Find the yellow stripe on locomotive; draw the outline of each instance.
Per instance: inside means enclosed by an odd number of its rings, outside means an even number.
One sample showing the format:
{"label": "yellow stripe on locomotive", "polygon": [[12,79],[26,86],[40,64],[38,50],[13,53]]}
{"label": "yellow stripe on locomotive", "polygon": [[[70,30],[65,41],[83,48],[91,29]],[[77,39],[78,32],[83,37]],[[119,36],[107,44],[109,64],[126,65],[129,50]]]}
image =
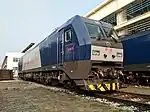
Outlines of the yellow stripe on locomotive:
{"label": "yellow stripe on locomotive", "polygon": [[120,89],[119,88],[119,83],[117,82],[113,82],[115,83],[107,83],[99,84],[93,85],[95,84],[90,84],[88,85],[88,89],[91,91],[103,91],[101,92],[108,91],[112,91]]}

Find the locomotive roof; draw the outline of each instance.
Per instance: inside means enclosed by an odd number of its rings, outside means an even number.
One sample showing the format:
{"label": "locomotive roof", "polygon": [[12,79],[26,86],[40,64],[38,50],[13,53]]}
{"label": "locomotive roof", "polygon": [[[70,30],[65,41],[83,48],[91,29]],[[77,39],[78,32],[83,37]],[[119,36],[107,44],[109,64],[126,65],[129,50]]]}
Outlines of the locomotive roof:
{"label": "locomotive roof", "polygon": [[100,22],[103,26],[107,27],[111,27],[113,26],[109,23],[108,23],[101,21],[91,19],[87,18],[77,15],[75,15],[75,16],[71,18],[58,28],[56,29],[59,30],[60,30],[66,26],[67,26],[73,23],[74,22],[79,22],[74,20],[76,20],[80,19],[84,22],[90,23],[93,24],[98,24]]}
{"label": "locomotive roof", "polygon": [[[87,18],[77,15],[76,15],[74,16],[67,21],[59,27],[57,28],[52,32],[45,38],[31,49],[24,54],[26,54],[28,52],[32,51],[32,49],[33,49],[38,46],[38,45],[44,41],[52,35],[56,34],[58,31],[67,26],[71,24],[73,24],[77,26],[78,28],[83,27],[79,25],[82,25],[78,22],[83,22],[84,23],[85,22],[93,24],[99,24],[99,21],[102,25],[103,26],[108,27],[112,27],[112,25],[108,23],[100,21]],[[88,36],[86,34],[82,33],[81,32],[85,32],[86,31],[82,31],[78,30],[82,36],[83,37],[87,38],[86,37]],[[79,37],[80,42],[79,40],[79,44],[82,44],[82,39],[81,41]]]}

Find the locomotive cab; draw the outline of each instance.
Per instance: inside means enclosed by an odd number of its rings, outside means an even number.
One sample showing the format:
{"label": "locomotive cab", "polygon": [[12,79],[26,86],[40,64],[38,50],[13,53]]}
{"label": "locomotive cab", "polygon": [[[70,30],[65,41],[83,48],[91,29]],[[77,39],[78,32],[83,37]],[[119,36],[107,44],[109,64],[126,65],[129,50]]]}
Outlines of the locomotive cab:
{"label": "locomotive cab", "polygon": [[92,85],[95,81],[100,83],[97,88],[101,90],[100,91],[110,90],[114,90],[119,89],[119,82],[118,78],[120,75],[124,75],[122,74],[123,62],[123,51],[122,44],[119,40],[118,36],[116,32],[110,24],[100,21],[96,21],[90,20],[90,23],[88,20],[88,24],[86,21],[85,23],[89,36],[91,40],[91,73],[88,77],[91,82],[90,89],[94,89],[96,87]]}

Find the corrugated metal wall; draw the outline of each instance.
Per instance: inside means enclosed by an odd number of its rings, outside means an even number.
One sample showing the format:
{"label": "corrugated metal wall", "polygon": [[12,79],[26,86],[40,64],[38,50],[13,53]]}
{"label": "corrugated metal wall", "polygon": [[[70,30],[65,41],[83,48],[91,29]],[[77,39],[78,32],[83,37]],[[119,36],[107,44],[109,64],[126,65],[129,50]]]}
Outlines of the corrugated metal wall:
{"label": "corrugated metal wall", "polygon": [[12,70],[1,69],[0,72],[0,80],[12,80],[13,79],[13,75]]}

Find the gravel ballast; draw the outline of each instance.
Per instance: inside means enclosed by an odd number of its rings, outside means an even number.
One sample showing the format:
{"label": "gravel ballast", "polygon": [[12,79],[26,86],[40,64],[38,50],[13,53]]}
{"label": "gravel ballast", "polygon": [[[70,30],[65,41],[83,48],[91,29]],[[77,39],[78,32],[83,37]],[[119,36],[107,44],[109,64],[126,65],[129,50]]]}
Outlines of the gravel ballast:
{"label": "gravel ballast", "polygon": [[0,84],[0,112],[131,112],[132,109],[124,108],[126,109],[118,108],[118,105],[114,105],[109,102],[108,105],[105,100],[105,103],[102,103],[102,99],[98,99],[96,100],[88,97],[75,95],[71,93],[67,93],[62,89],[51,87],[43,86],[43,85],[30,82],[28,82],[17,80],[13,80],[11,81],[1,81]]}

